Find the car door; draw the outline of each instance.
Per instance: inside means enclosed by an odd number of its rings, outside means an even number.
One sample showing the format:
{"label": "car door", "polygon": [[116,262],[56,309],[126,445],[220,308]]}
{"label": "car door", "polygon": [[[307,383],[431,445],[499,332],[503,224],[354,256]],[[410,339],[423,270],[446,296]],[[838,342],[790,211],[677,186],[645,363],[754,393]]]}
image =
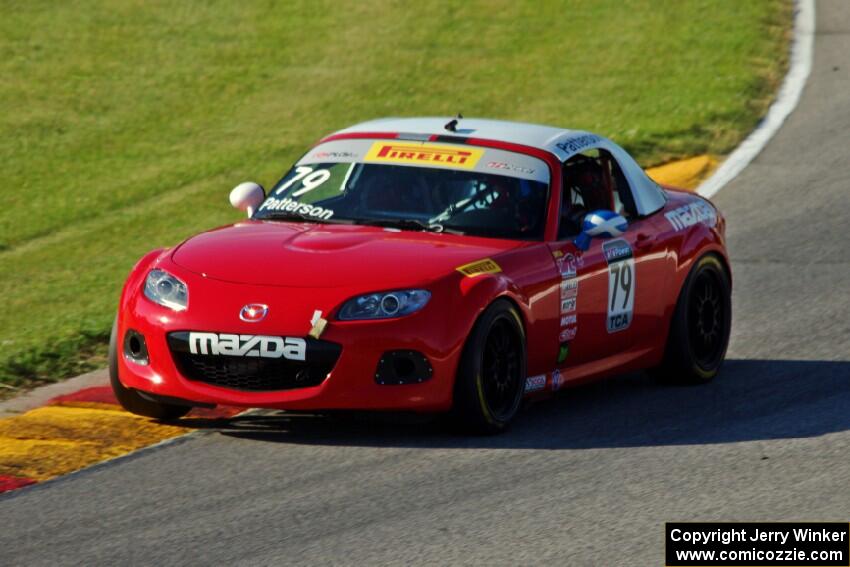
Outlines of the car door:
{"label": "car door", "polygon": [[662,332],[663,306],[665,302],[666,280],[665,276],[667,248],[664,241],[659,236],[655,218],[638,215],[632,189],[615,157],[604,150],[601,158],[608,163],[606,169],[610,175],[614,211],[628,220],[628,228],[619,239],[628,245],[629,253],[624,245],[602,244],[608,248],[609,264],[609,332],[625,331],[627,338],[627,347],[639,355],[650,345],[656,344],[655,337]]}
{"label": "car door", "polygon": [[[567,369],[602,360],[612,352],[618,352],[628,346],[629,338],[627,332],[609,333],[608,309],[611,266],[606,256],[611,245],[600,239],[592,239],[587,250],[581,251],[574,242],[580,231],[584,215],[593,210],[612,208],[611,183],[598,149],[591,149],[574,156],[564,162],[558,240],[549,244],[560,276],[559,329],[559,346],[567,351],[566,357],[561,356],[561,367]],[[621,269],[619,257],[613,265],[618,274]],[[622,302],[622,295],[616,299],[616,306]],[[564,373],[565,378],[570,379],[569,373]]]}
{"label": "car door", "polygon": [[605,260],[602,240],[593,240],[585,252],[580,251],[570,238],[550,244],[560,278],[560,300],[558,304],[559,332],[558,345],[566,349],[566,354],[560,362],[560,368],[574,367],[599,360],[626,346],[626,337],[624,333],[609,336],[606,330],[609,287],[609,268]]}
{"label": "car door", "polygon": [[[614,158],[605,150],[591,149],[564,162],[561,224],[557,242],[549,243],[561,277],[560,325],[558,341],[569,353],[560,363],[566,380],[572,376],[581,377],[582,372],[573,373],[569,370],[592,364],[588,372],[596,373],[624,364],[639,354],[635,350],[643,333],[655,331],[659,317],[659,291],[663,282],[659,277],[659,270],[663,269],[665,253],[659,252],[651,220],[640,218],[636,213],[628,184]],[[628,220],[628,228],[621,236],[607,239],[594,238],[586,251],[580,251],[573,242],[580,229],[579,221],[583,214],[601,208],[615,210]]]}

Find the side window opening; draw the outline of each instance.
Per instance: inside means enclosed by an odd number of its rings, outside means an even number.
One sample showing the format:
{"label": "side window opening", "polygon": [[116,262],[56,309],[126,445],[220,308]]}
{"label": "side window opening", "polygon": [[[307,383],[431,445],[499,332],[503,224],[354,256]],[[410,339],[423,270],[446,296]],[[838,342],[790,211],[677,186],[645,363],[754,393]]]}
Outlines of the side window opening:
{"label": "side window opening", "polygon": [[558,238],[565,239],[577,236],[581,231],[581,226],[585,215],[591,211],[601,209],[613,210],[627,219],[635,218],[637,213],[633,195],[626,179],[617,161],[608,151],[601,149],[590,149],[572,157],[563,164],[563,179],[561,208]]}
{"label": "side window opening", "polygon": [[612,209],[614,205],[611,188],[612,183],[610,166],[606,163],[604,150],[589,149],[568,159],[564,164],[560,220],[558,238],[565,239],[576,236],[580,233],[583,219],[588,212],[600,209]]}
{"label": "side window opening", "polygon": [[619,165],[614,157],[609,152],[604,152],[612,182],[612,194],[614,207],[613,210],[628,220],[638,216],[636,207],[632,191]]}

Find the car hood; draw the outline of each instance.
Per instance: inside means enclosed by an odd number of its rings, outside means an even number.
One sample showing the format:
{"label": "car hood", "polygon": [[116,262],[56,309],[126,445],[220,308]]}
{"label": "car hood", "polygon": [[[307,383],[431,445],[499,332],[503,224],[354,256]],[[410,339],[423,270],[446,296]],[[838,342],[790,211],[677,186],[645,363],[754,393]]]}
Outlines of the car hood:
{"label": "car hood", "polygon": [[297,223],[269,221],[246,221],[199,234],[179,245],[172,254],[172,261],[181,267],[209,278],[243,284],[297,287],[359,287],[378,290],[424,284],[464,265],[525,244],[521,242],[438,233],[405,231],[358,225]]}

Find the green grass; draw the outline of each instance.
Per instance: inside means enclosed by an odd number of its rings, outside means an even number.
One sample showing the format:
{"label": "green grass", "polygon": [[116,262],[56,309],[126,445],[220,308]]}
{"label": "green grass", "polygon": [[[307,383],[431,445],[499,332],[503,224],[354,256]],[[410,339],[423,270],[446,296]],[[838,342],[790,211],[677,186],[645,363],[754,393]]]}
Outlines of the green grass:
{"label": "green grass", "polygon": [[194,232],[242,217],[226,204],[230,187],[249,178],[270,186],[306,147],[328,131],[380,116],[463,114],[544,123],[597,131],[623,144],[646,166],[694,153],[726,153],[758,122],[784,72],[791,15],[790,0],[628,0],[547,2],[481,1],[385,2],[140,2],[132,1],[74,2],[0,1],[0,306],[0,385],[19,387],[58,379],[103,363],[104,346],[123,280],[137,258],[153,247],[174,244]]}

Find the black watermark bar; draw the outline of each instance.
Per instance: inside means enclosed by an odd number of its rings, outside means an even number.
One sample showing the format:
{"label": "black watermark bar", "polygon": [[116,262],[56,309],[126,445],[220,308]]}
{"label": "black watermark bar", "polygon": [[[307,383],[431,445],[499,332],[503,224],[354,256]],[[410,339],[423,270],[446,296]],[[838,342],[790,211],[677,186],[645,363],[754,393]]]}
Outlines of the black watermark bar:
{"label": "black watermark bar", "polygon": [[666,523],[665,538],[665,566],[670,567],[707,567],[711,566],[750,567],[800,566],[805,567],[850,567],[850,523],[824,522],[735,523],[725,522],[687,523]]}

